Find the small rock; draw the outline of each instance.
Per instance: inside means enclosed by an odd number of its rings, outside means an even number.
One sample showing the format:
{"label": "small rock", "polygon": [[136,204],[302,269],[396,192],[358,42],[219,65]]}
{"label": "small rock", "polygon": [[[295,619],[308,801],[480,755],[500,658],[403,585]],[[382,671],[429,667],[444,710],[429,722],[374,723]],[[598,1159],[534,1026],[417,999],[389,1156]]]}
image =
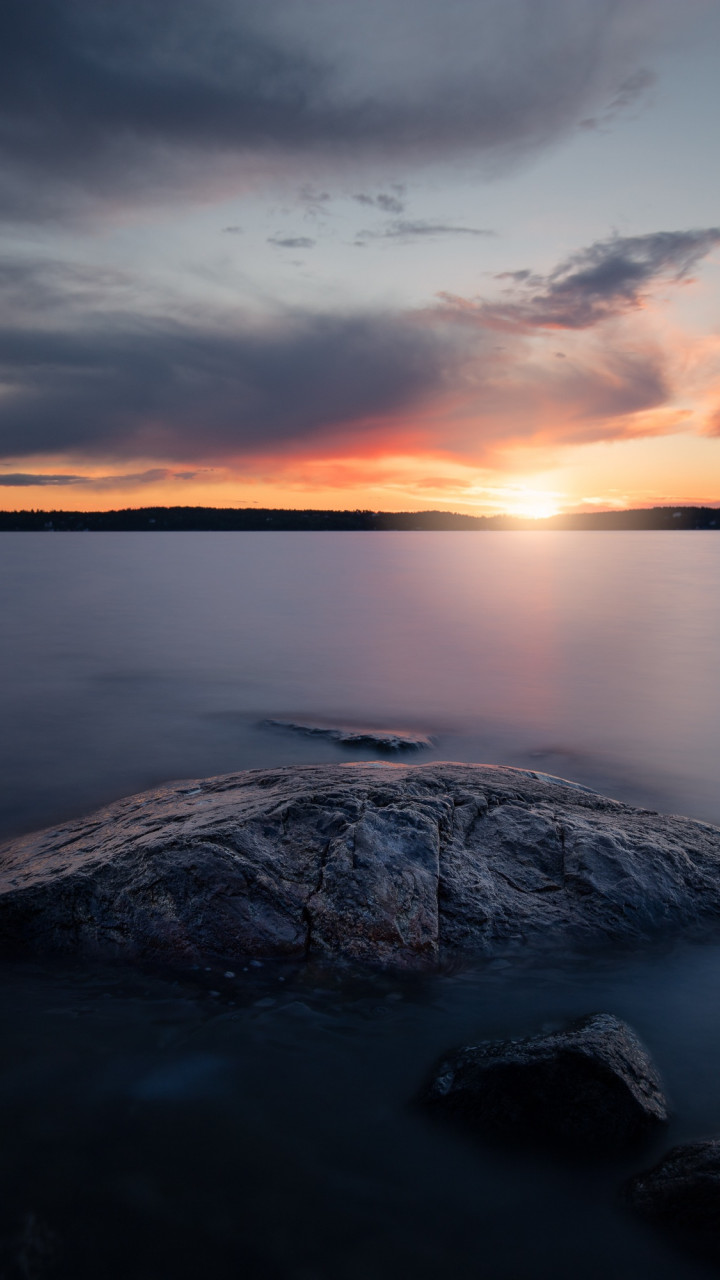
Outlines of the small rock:
{"label": "small rock", "polygon": [[385,752],[417,751],[430,747],[434,744],[431,736],[390,729],[359,728],[351,726],[334,726],[269,719],[263,722],[263,726],[294,732],[306,736],[321,737],[347,746],[368,749],[375,749]]}
{"label": "small rock", "polygon": [[619,1149],[638,1139],[667,1118],[667,1106],[658,1073],[634,1031],[611,1014],[596,1014],[573,1023],[565,1030],[515,1041],[493,1042],[462,1048],[445,1058],[426,1092],[426,1103],[465,1125],[489,1136],[536,1141],[594,1151]]}
{"label": "small rock", "polygon": [[662,1225],[692,1232],[699,1235],[720,1251],[720,1138],[672,1148],[655,1167],[634,1177],[627,1186],[625,1197],[632,1207],[645,1217],[659,1221]]}

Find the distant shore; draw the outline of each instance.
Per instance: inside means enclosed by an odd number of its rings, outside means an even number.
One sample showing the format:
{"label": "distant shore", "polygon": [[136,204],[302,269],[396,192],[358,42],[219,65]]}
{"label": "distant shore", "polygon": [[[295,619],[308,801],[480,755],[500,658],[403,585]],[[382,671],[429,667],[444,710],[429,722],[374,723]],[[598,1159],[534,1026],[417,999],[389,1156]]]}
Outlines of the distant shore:
{"label": "distant shore", "polygon": [[534,519],[509,515],[477,516],[441,511],[396,512],[238,508],[186,507],[149,507],[97,512],[34,510],[0,512],[0,532],[37,531],[59,532],[80,531],[381,531],[528,531],[708,530],[720,528],[720,508],[678,506],[558,515]]}

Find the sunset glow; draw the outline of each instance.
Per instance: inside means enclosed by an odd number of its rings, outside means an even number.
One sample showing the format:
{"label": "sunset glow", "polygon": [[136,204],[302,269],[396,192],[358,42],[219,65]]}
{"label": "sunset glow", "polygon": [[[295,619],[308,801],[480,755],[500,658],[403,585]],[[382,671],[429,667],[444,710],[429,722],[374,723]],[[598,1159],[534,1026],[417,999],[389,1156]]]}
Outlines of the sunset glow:
{"label": "sunset glow", "polygon": [[505,508],[508,514],[521,516],[533,519],[544,519],[558,514],[561,508],[551,496],[527,490],[519,490],[516,498],[508,502]]}
{"label": "sunset glow", "polygon": [[[341,3],[333,10],[280,0],[247,12],[214,0],[211,27],[227,49],[248,50],[219,86],[214,62],[183,7],[141,41],[131,6],[115,27],[104,12],[93,19],[91,46],[80,41],[82,3],[74,0],[58,23],[41,99],[21,96],[6,136],[27,140],[8,149],[0,287],[4,335],[0,377],[0,506],[81,509],[151,505],[293,506],[515,513],[533,517],[584,509],[720,502],[720,192],[710,124],[719,91],[711,50],[720,42],[720,11],[698,0],[683,6],[550,2],[540,43],[519,33],[533,30],[526,0],[511,0],[504,19],[452,0],[444,22],[445,56],[436,59],[435,0],[420,0],[409,26],[403,0],[389,0],[381,14]],[[138,99],[130,65],[136,53],[167,99]],[[63,92],[80,65],[93,91],[82,118]],[[130,61],[121,68],[112,51],[121,28]],[[264,56],[285,72],[266,81]]]}

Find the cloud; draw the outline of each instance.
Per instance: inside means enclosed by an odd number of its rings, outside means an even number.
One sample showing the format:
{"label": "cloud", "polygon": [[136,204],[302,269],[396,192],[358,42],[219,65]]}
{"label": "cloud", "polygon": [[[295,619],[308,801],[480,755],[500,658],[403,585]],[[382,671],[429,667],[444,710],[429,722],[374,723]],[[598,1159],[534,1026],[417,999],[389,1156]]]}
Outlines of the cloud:
{"label": "cloud", "polygon": [[656,82],[656,75],[647,68],[639,68],[622,83],[618,87],[617,91],[607,104],[605,108],[599,116],[586,118],[580,122],[580,127],[586,129],[598,129],[611,124],[617,116],[626,112],[642,101],[648,91]]}
{"label": "cloud", "polygon": [[18,325],[34,320],[38,315],[46,317],[49,312],[85,311],[96,306],[125,305],[136,299],[138,283],[131,273],[112,268],[71,263],[51,258],[33,259],[25,257],[0,257],[0,313]]}
{"label": "cloud", "polygon": [[661,282],[678,283],[688,278],[690,272],[720,241],[720,227],[699,230],[658,232],[632,237],[617,236],[597,242],[566,259],[549,276],[536,275],[527,270],[502,273],[497,279],[511,281],[504,301],[466,300],[450,295],[442,295],[444,302],[458,317],[492,328],[514,332],[529,332],[540,329],[588,329],[609,318],[618,316],[641,307],[651,288]]}
{"label": "cloud", "polygon": [[201,473],[197,471],[175,472],[165,468],[153,468],[142,472],[96,476],[50,473],[9,473],[5,475],[0,474],[0,486],[5,487],[68,486],[89,486],[95,488],[107,488],[158,483],[169,480],[191,480]]}
{"label": "cloud", "polygon": [[467,408],[483,426],[489,441],[523,441],[555,446],[608,440],[649,433],[661,433],[669,427],[665,419],[647,419],[648,412],[662,408],[672,396],[662,351],[650,346],[630,351],[601,344],[590,346],[574,361],[547,361],[526,351],[515,352],[496,370],[489,366],[477,396],[468,395]]}
{"label": "cloud", "polygon": [[14,337],[0,333],[8,391],[0,399],[0,448],[7,457],[39,455],[220,461],[245,455],[277,456],[300,449],[331,450],[340,455],[350,447],[390,448],[397,435],[438,452],[480,458],[502,441],[578,442],[634,433],[630,416],[663,403],[669,393],[657,352],[591,352],[583,361],[552,361],[551,368],[512,348],[499,356],[476,332],[450,327],[428,328],[411,315],[374,315],[349,318],[341,315],[297,316],[261,333],[210,332],[163,320],[120,331],[116,326],[79,332],[48,331]]}
{"label": "cloud", "polygon": [[706,434],[716,437],[720,437],[720,408],[711,413],[706,423]]}
{"label": "cloud", "polygon": [[[350,449],[390,450],[401,437],[410,447],[478,460],[512,442],[548,446],[676,430],[680,414],[671,410],[674,391],[673,356],[638,325],[606,327],[605,319],[634,313],[649,289],[661,281],[682,282],[720,235],[713,229],[608,239],[577,252],[544,277],[525,270],[504,274],[510,294],[506,302],[455,299],[423,311],[305,312],[288,310],[260,324],[256,318],[176,307],[164,315],[146,298],[140,310],[130,278],[76,271],[54,262],[17,264],[12,272],[0,262],[0,453],[10,459],[44,456],[95,459],[137,459],[180,464],[223,462],[240,456],[342,455]],[[130,289],[134,310],[99,303],[122,299]],[[47,484],[80,483],[69,470]],[[552,329],[566,329],[561,360]]]}
{"label": "cloud", "polygon": [[405,202],[397,196],[380,193],[374,196],[364,193],[357,193],[352,198],[359,203],[364,205],[378,208],[386,213],[392,213],[399,214],[403,212],[405,207]]}
{"label": "cloud", "polygon": [[305,217],[320,218],[327,213],[327,206],[332,200],[332,195],[326,191],[319,191],[306,184],[298,191],[298,201],[303,207]]}
{"label": "cloud", "polygon": [[309,249],[315,247],[316,240],[306,237],[277,237],[269,237],[267,242],[281,248],[292,249]]}
{"label": "cloud", "polygon": [[398,220],[389,223],[381,230],[364,230],[358,233],[358,237],[364,240],[373,239],[390,239],[406,243],[414,240],[432,237],[450,237],[454,236],[487,237],[497,234],[489,229],[474,228],[446,223],[436,223],[420,220]]}
{"label": "cloud", "polygon": [[8,457],[81,452],[84,456],[173,458],[187,460],[277,450],[329,428],[341,433],[351,424],[417,406],[441,388],[451,356],[442,337],[402,316],[383,314],[358,315],[300,315],[280,318],[265,330],[229,328],[226,322],[201,327],[188,318],[123,319],[114,315],[71,330],[60,324],[32,330],[0,329],[0,384],[0,452]]}
{"label": "cloud", "polygon": [[63,486],[87,483],[87,479],[82,476],[54,474],[11,473],[0,477],[0,486],[7,487],[54,486]]}
{"label": "cloud", "polygon": [[[3,171],[3,207],[6,217],[25,220],[67,217],[97,207],[108,210],[165,198],[179,190],[206,201],[213,172],[228,187],[246,182],[253,157],[263,172],[278,167],[299,171],[310,158],[330,163],[401,157],[414,164],[470,152],[497,166],[544,146],[602,110],[618,111],[633,98],[632,79],[657,34],[679,20],[668,0],[555,0],[470,4],[465,0],[393,0],[359,5],[353,0],[244,0],[242,6],[226,0],[126,0],[117,5],[78,0],[5,0],[0,18],[0,161]],[[700,2],[685,0],[683,17]]]}

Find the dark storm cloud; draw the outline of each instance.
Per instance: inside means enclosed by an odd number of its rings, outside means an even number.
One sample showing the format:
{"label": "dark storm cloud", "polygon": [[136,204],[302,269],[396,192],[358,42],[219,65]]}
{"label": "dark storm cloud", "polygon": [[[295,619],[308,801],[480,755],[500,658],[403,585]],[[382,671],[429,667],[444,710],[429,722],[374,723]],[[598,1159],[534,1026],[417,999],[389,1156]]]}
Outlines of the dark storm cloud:
{"label": "dark storm cloud", "polygon": [[[334,157],[399,154],[419,162],[470,149],[488,157],[513,155],[546,143],[606,103],[620,104],[639,48],[637,31],[650,32],[667,7],[637,0],[523,0],[468,5],[464,0],[389,0],[380,8],[343,1],[276,0],[265,5],[253,0],[129,0],[117,5],[91,0],[4,0],[0,17],[0,155],[4,176],[4,207],[9,216],[42,218],[99,201],[138,203],[178,186],[204,197],[214,162],[227,178],[228,158],[255,155],[280,166],[310,154]],[[234,181],[242,179],[243,165],[237,165]]]}
{"label": "dark storm cloud", "polygon": [[[175,307],[172,317],[158,313],[132,277],[45,260],[0,261],[0,455],[9,459],[45,453],[88,457],[193,459],[281,449],[329,427],[341,432],[350,424],[418,406],[444,386],[462,345],[455,331],[447,338],[422,321],[402,314],[286,314],[263,324],[231,317]],[[56,470],[63,476],[75,474],[70,467]]]}
{"label": "dark storm cloud", "polygon": [[0,451],[7,457],[80,451],[87,456],[148,456],[189,459],[278,450],[331,426],[341,433],[349,424],[416,406],[442,387],[451,358],[441,337],[401,316],[295,316],[265,331],[236,332],[167,320],[124,321],[118,315],[71,332],[58,328],[0,330],[0,384],[5,383],[0,400]]}
{"label": "dark storm cloud", "polygon": [[491,302],[480,300],[471,303],[446,295],[444,300],[461,317],[473,319],[485,326],[514,331],[530,331],[544,328],[587,329],[606,319],[638,308],[652,287],[662,281],[681,282],[720,241],[720,227],[681,232],[659,232],[633,237],[616,236],[596,243],[565,260],[548,276],[536,275],[526,270],[502,273],[498,278],[511,280],[507,301]]}

